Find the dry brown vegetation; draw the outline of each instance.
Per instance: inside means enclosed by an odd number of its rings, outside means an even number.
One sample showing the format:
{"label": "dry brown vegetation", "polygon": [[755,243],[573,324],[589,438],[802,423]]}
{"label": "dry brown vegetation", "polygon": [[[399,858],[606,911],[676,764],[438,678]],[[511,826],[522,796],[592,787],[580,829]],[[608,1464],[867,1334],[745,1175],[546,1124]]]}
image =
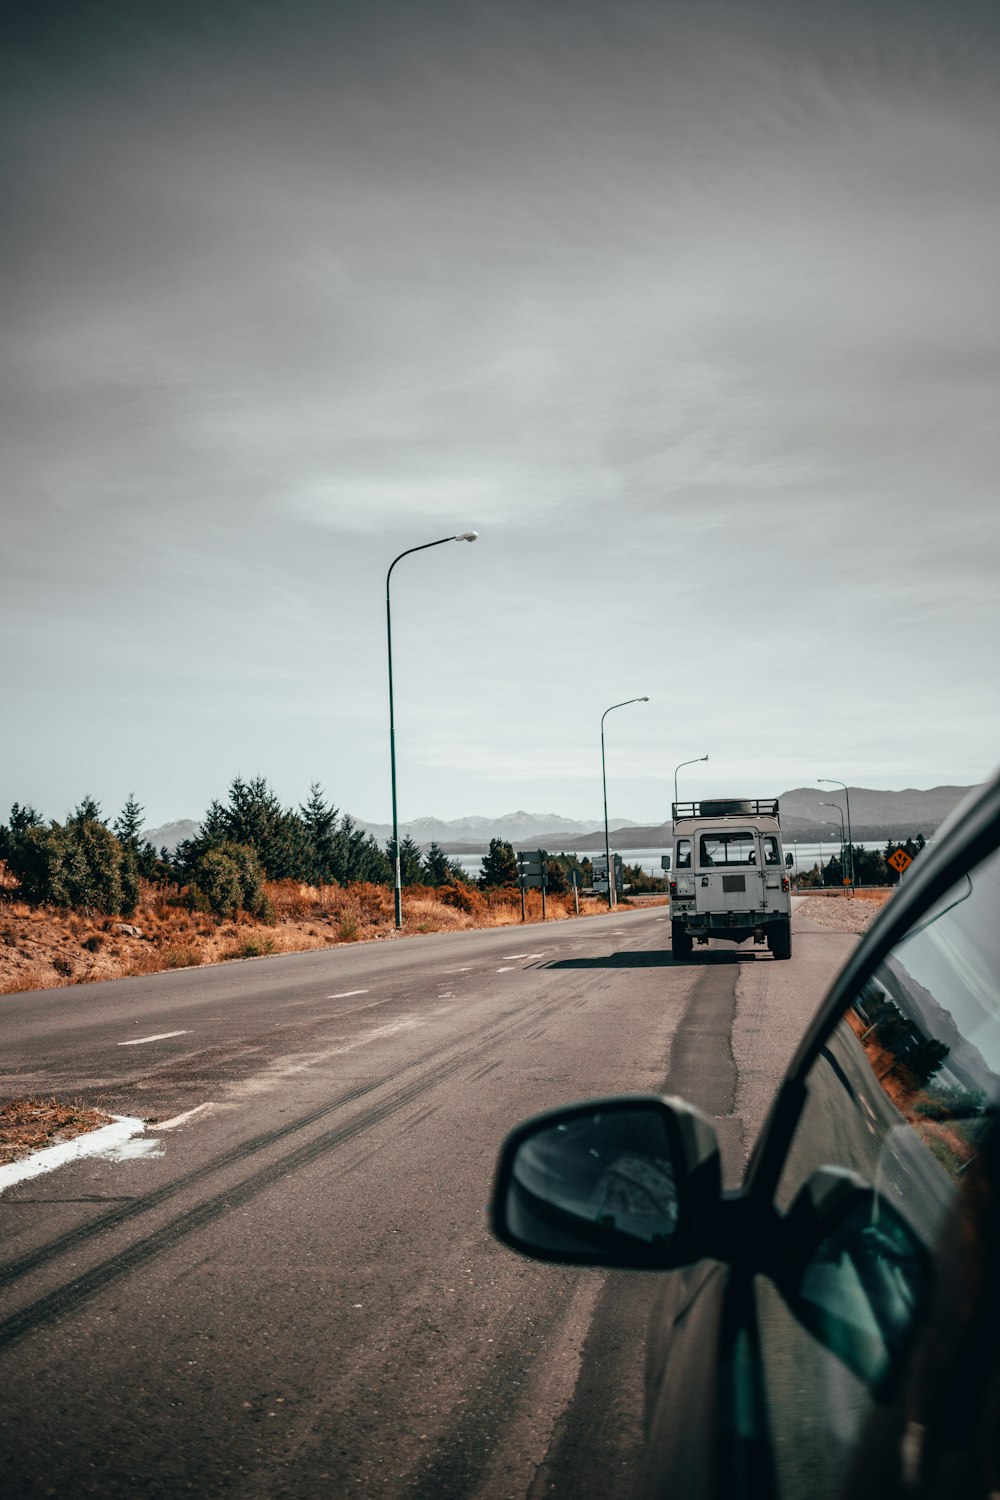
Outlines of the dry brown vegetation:
{"label": "dry brown vegetation", "polygon": [[112,1117],[100,1111],[73,1104],[60,1104],[54,1099],[27,1098],[12,1101],[0,1106],[0,1166],[18,1160],[37,1150],[66,1141],[110,1123]]}
{"label": "dry brown vegetation", "polygon": [[[268,924],[242,913],[230,920],[191,910],[184,896],[169,888],[143,883],[137,911],[127,920],[28,905],[16,900],[16,891],[0,869],[0,995],[281,953],[288,953],[395,936],[392,889],[371,884],[313,887],[290,881],[267,883],[266,891],[275,919]],[[404,892],[405,934],[511,925],[520,922],[520,897],[515,891],[484,892],[462,885],[451,887],[408,887]],[[547,918],[560,919],[574,915],[573,896],[547,897]],[[528,922],[541,921],[541,893],[529,891],[526,898]],[[590,898],[580,900],[581,915],[606,911],[604,902]]]}

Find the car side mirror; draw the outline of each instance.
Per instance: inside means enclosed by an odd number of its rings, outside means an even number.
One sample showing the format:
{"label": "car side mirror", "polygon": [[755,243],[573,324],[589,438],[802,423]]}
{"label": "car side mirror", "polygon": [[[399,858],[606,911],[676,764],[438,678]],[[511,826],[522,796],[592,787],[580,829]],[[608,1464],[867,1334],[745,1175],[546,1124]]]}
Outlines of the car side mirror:
{"label": "car side mirror", "polygon": [[801,1188],[773,1239],[773,1261],[767,1268],[791,1312],[817,1339],[861,1378],[878,1399],[889,1396],[895,1374],[902,1365],[929,1292],[931,1264],[926,1248],[894,1204],[857,1174],[840,1168],[822,1167],[814,1171]]}
{"label": "car side mirror", "polygon": [[715,1128],[698,1110],[682,1101],[653,1095],[636,1095],[594,1100],[547,1112],[517,1126],[506,1139],[499,1159],[491,1206],[491,1228],[503,1243],[534,1258],[571,1264],[622,1268],[671,1269],[715,1253],[722,1196],[720,1159]]}

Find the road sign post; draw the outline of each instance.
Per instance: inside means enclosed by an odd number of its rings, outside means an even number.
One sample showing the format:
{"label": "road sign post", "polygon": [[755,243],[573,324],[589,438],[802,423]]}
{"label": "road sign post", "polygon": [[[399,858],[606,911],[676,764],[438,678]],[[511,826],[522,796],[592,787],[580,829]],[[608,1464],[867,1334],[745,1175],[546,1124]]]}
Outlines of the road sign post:
{"label": "road sign post", "polygon": [[547,881],[546,877],[547,851],[538,849],[537,851],[520,851],[517,855],[522,904],[522,921],[525,920],[524,905],[524,892],[526,888],[540,889],[542,894],[542,919],[547,921],[546,896]]}

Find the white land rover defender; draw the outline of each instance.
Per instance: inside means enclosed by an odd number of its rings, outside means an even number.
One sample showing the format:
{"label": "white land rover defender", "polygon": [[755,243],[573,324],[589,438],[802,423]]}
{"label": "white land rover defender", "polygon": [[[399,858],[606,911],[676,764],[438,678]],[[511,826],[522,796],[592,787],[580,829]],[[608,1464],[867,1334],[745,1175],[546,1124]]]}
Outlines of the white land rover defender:
{"label": "white land rover defender", "polygon": [[790,884],[781,847],[777,799],[718,799],[672,804],[674,844],[670,886],[672,953],[675,958],[690,957],[695,939],[703,945],[711,938],[741,943],[749,939],[767,946],[776,960],[792,957]]}

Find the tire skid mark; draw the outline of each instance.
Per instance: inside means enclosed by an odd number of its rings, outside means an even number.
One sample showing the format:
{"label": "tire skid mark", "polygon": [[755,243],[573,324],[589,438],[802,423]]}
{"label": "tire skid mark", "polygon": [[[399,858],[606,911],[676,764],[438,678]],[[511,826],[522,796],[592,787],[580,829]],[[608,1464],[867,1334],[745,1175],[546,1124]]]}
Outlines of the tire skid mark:
{"label": "tire skid mark", "polygon": [[[355,1120],[333,1128],[184,1213],[162,1227],[0,1322],[0,1349],[9,1346],[34,1329],[70,1311],[95,1293],[173,1246],[185,1236],[215,1221],[230,1210],[248,1203],[288,1173],[308,1165],[327,1152],[368,1131],[419,1099],[425,1092],[468,1067],[470,1059],[467,1047],[458,1057],[445,1058],[427,1068],[425,1060],[403,1066],[395,1078],[422,1066],[422,1075]],[[5,1268],[1,1284],[36,1269],[102,1231],[113,1228],[156,1207],[192,1185],[311,1125],[370,1093],[386,1087],[386,1078],[353,1089],[332,1105],[322,1107],[301,1120],[265,1134],[138,1201],[133,1201],[72,1232]],[[559,1008],[559,1002],[551,1002],[540,1012],[499,1022],[475,1049],[476,1054],[518,1032]],[[440,1050],[453,1053],[462,1041],[448,1044]]]}

